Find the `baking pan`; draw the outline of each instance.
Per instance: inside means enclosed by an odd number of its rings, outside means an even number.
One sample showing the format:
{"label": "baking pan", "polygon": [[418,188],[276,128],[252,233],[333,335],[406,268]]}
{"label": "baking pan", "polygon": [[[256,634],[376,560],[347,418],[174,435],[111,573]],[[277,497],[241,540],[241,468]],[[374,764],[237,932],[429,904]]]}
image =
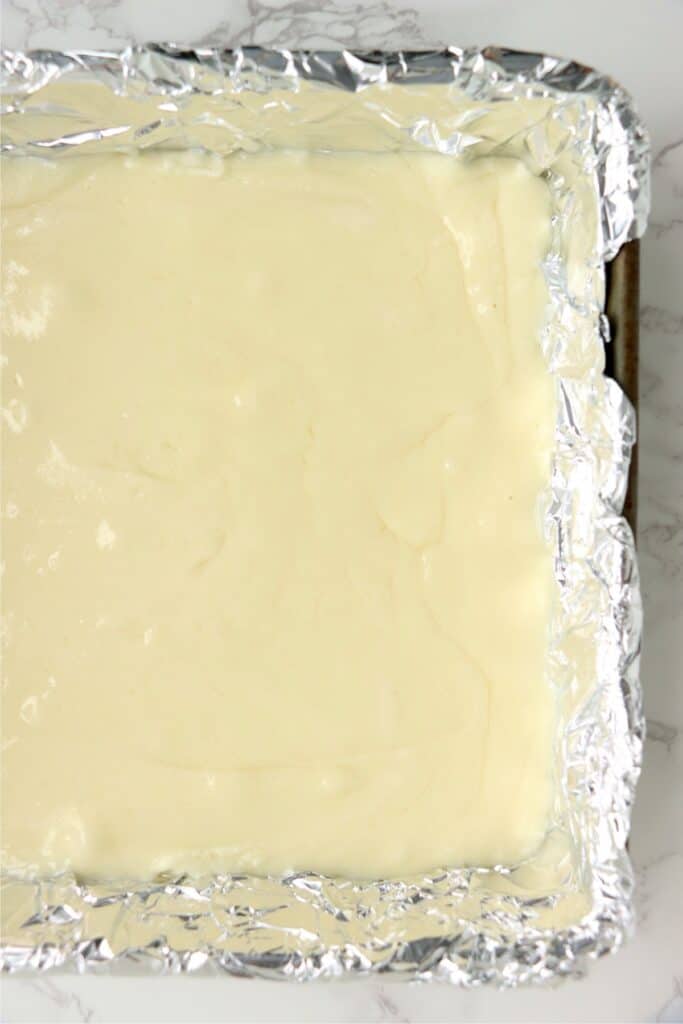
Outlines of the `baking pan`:
{"label": "baking pan", "polygon": [[[580,377],[586,346],[600,345],[602,276],[591,278],[590,302],[570,302],[564,274],[556,274],[551,292],[557,344],[552,350],[562,394],[554,510],[558,566],[566,598],[558,624],[558,667],[566,696],[582,692],[591,698],[571,701],[561,727],[560,816],[552,838],[566,845],[571,858],[537,859],[512,869],[443,869],[415,878],[359,882],[301,872],[273,879],[236,875],[191,879],[179,876],[90,884],[67,873],[53,878],[6,877],[3,900],[6,923],[0,965],[5,970],[67,966],[81,970],[127,970],[133,964],[161,972],[216,970],[241,975],[304,979],[373,973],[474,985],[543,982],[580,971],[585,960],[616,949],[632,928],[632,872],[624,849],[644,730],[638,677],[640,604],[631,531],[621,519],[621,502],[633,428],[631,406],[597,373]],[[7,122],[3,147],[28,152],[45,149],[200,146],[223,153],[257,142],[273,129],[272,110],[287,111],[286,123],[276,122],[281,145],[301,136],[327,146],[337,117],[383,149],[406,144],[456,154],[475,137],[483,147],[524,145],[532,160],[579,172],[575,181],[556,175],[558,223],[571,234],[578,204],[597,201],[602,227],[586,267],[606,266],[607,312],[613,338],[606,351],[607,371],[637,403],[638,245],[649,207],[648,139],[629,98],[614,81],[569,60],[490,47],[419,54],[186,49],[157,45],[116,52],[6,54],[3,59]],[[408,120],[375,90],[389,84],[420,99],[423,84],[455,86],[492,116],[490,122],[442,121],[428,103]],[[512,132],[501,100],[532,96],[564,116],[530,121]],[[325,116],[306,116],[306,95],[326,96]],[[626,512],[635,527],[635,469],[632,465]],[[582,646],[601,645],[600,659],[581,659]],[[353,118],[344,119],[350,93],[357,93]],[[82,91],[86,79],[98,88]]]}
{"label": "baking pan", "polygon": [[[637,239],[625,244],[612,262],[606,265],[606,313],[610,323],[612,343],[606,347],[606,373],[618,382],[637,412],[639,403],[639,285],[640,243]],[[624,515],[631,527],[635,536],[637,528],[637,490],[638,448],[636,443],[632,450],[627,492],[624,507]]]}

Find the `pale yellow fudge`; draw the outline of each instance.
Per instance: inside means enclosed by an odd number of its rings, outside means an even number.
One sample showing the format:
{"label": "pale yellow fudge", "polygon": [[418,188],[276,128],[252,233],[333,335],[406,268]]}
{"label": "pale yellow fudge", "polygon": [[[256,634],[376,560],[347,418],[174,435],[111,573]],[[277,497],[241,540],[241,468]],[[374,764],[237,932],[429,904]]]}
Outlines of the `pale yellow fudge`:
{"label": "pale yellow fudge", "polygon": [[549,245],[550,201],[546,185],[515,159],[491,158],[467,163],[435,154],[273,154],[218,159],[191,154],[70,156],[52,162],[9,157],[3,162],[3,717],[3,841],[7,863],[72,868],[85,875],[150,876],[163,869],[278,871],[294,868],[369,877],[403,875],[437,866],[511,864],[533,851],[545,835],[552,796],[554,701],[546,664],[554,587],[551,549],[543,534],[555,416],[554,387],[540,347],[547,295],[540,265]]}

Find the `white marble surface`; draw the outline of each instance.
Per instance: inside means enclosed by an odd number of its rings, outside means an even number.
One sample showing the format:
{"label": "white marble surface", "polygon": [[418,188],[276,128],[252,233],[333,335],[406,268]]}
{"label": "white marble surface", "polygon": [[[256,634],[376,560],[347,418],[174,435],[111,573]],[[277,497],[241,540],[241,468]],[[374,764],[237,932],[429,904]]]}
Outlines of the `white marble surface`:
{"label": "white marble surface", "polygon": [[0,1015],[3,1022],[54,1021],[449,1021],[683,1021],[683,514],[683,67],[679,61],[683,30],[683,0],[575,0],[571,3],[534,0],[414,0],[411,6],[395,0],[2,0],[4,47],[119,47],[130,41],[171,40],[185,43],[380,46],[492,43],[564,53],[611,73],[632,92],[651,131],[654,157],[652,222],[642,247],[642,405],[640,423],[640,560],[646,611],[646,642],[642,670],[650,728],[630,847],[639,878],[637,936],[619,954],[593,965],[587,977],[550,991],[466,992],[445,987],[358,982],[296,986],[222,978],[108,978],[59,975],[13,978],[3,983]]}

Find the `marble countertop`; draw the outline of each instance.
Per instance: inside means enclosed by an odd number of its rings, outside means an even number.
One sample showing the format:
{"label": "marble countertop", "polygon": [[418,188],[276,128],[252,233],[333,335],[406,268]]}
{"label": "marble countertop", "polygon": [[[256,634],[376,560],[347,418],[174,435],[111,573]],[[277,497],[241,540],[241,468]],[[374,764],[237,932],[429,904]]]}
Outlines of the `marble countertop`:
{"label": "marble countertop", "polygon": [[491,43],[564,54],[611,73],[633,94],[651,132],[653,153],[653,204],[650,228],[642,244],[640,471],[639,551],[646,619],[646,639],[642,667],[648,727],[645,761],[633,822],[631,851],[637,874],[638,929],[635,938],[615,956],[593,964],[586,978],[550,990],[502,992],[362,981],[296,986],[228,978],[25,976],[3,981],[0,1017],[3,1022],[72,1021],[448,1021],[683,1021],[683,498],[683,108],[683,66],[680,61],[680,41],[683,37],[683,0],[575,0],[570,4],[529,0],[305,0],[2,0],[2,42],[5,47],[118,48],[132,41],[170,40],[191,44],[236,44],[416,48],[453,42],[459,45]]}

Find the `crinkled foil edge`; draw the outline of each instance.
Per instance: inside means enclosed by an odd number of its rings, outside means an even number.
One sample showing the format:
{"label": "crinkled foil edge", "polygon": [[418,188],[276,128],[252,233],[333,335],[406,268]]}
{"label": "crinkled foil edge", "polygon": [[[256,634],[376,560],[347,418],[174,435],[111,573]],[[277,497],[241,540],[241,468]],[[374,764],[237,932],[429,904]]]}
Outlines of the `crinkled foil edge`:
{"label": "crinkled foil edge", "polygon": [[[304,873],[266,880],[234,875],[205,879],[163,878],[154,883],[80,884],[70,874],[38,881],[10,875],[3,878],[3,900],[24,890],[20,903],[32,908],[0,949],[2,970],[67,966],[81,970],[129,970],[133,964],[171,973],[215,969],[239,975],[299,979],[373,973],[423,979],[444,979],[464,985],[537,983],[581,971],[585,960],[616,949],[632,927],[632,873],[626,850],[631,806],[640,766],[644,729],[638,673],[641,632],[641,609],[634,539],[621,514],[635,429],[634,410],[615,383],[595,373],[588,381],[559,376],[560,407],[550,509],[559,586],[586,615],[596,617],[602,644],[596,689],[572,718],[563,738],[563,751],[571,776],[571,797],[578,809],[572,824],[590,877],[591,910],[575,924],[558,930],[534,926],[535,910],[554,898],[526,898],[487,886],[487,879],[501,871],[449,870],[417,879],[361,883]],[[185,51],[176,46],[145,46],[114,53],[40,51],[3,54],[2,77],[5,111],[19,112],[26,99],[59,78],[87,76],[115,91],[162,94],[182,102],[183,97],[214,94],[220,83],[262,91],[298,80],[356,93],[373,84],[454,83],[475,101],[535,96],[590,99],[590,140],[585,149],[585,169],[597,184],[601,224],[595,261],[610,260],[624,243],[644,232],[649,206],[649,150],[647,136],[627,94],[609,78],[577,63],[543,55],[491,48],[415,53],[290,52],[259,49]],[[547,269],[553,308],[548,329],[567,323],[566,311],[590,327],[596,342],[608,341],[608,326],[598,303],[576,305],[550,263]],[[591,520],[591,546],[578,555],[569,510],[577,479],[585,479],[582,512]],[[296,902],[306,927],[295,929],[277,924],[277,911]],[[457,911],[475,893],[481,913],[473,920]],[[95,129],[62,141],[68,146],[99,136]],[[441,915],[439,928],[430,928],[436,911]]]}

